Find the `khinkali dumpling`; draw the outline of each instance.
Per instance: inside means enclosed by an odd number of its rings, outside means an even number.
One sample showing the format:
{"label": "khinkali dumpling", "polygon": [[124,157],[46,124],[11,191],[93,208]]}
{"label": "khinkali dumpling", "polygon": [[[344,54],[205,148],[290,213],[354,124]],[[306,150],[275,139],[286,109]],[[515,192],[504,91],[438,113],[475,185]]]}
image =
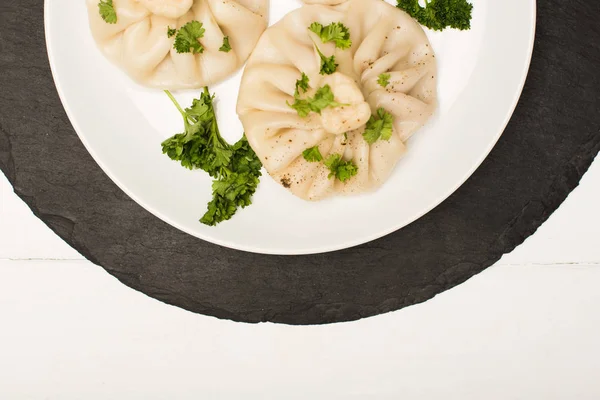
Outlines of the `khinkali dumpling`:
{"label": "khinkali dumpling", "polygon": [[[251,145],[272,177],[299,197],[309,200],[317,200],[336,194],[358,193],[374,189],[387,180],[398,161],[406,151],[405,141],[426,122],[435,110],[437,102],[436,85],[436,62],[433,50],[421,26],[407,14],[381,0],[349,0],[337,6],[307,5],[290,13],[279,22],[265,31],[249,59],[241,84],[237,110]],[[324,42],[309,26],[315,22],[324,27],[339,22],[349,31],[351,43]],[[344,175],[331,174],[337,160],[351,165]],[[328,59],[333,54],[338,65],[334,72],[322,66],[322,58]],[[323,161],[308,161],[307,152],[317,146]],[[335,104],[328,107],[313,101],[318,98]],[[295,109],[291,107],[298,99],[302,107]],[[308,102],[317,107],[311,111],[307,106]]]}
{"label": "khinkali dumpling", "polygon": [[[135,80],[143,85],[165,89],[177,89],[196,88],[216,83],[228,77],[245,62],[267,25],[269,0],[113,0],[113,6],[118,19],[115,24],[107,23],[101,16],[99,10],[99,0],[87,0],[89,19],[92,34],[102,52],[113,62],[122,68]],[[205,31],[200,41],[204,49],[201,54],[179,53],[174,49],[175,36],[168,37],[168,29],[178,29],[191,21],[200,21]],[[227,52],[218,50],[224,45],[224,37],[228,37],[231,50]]]}

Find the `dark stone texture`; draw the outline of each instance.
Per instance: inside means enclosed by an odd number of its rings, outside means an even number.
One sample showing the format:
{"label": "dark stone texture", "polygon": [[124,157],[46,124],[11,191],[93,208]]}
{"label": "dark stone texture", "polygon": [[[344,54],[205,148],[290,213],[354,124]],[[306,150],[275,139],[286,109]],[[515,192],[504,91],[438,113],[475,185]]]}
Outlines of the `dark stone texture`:
{"label": "dark stone texture", "polygon": [[18,194],[44,222],[81,253],[127,285],[163,301],[198,313],[247,322],[270,321],[293,324],[325,323],[352,320],[394,310],[427,300],[484,270],[534,232],[560,204],[577,184],[600,149],[600,2],[580,0],[539,0],[537,42],[530,76],[517,111],[496,148],[469,181],[439,207],[410,226],[375,242],[332,254],[296,257],[260,256],[222,248],[188,236],[158,220],[128,198],[105,176],[83,147],[67,119],[55,91],[47,61],[43,33],[43,6],[41,0],[2,0],[0,6],[0,166]]}

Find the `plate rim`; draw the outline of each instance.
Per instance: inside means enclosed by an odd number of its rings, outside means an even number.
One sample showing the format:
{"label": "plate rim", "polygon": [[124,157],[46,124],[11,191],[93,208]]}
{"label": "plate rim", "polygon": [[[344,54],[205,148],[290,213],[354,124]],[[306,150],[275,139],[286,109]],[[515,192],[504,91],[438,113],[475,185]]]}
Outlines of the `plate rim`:
{"label": "plate rim", "polygon": [[[68,105],[64,92],[60,85],[56,70],[55,56],[51,50],[50,41],[50,30],[49,5],[52,0],[44,0],[44,30],[46,50],[54,85],[64,110],[75,132],[82,143],[95,162],[117,187],[140,206],[157,218],[185,233],[201,240],[227,248],[256,254],[290,256],[299,255],[321,254],[344,250],[371,242],[391,234],[411,224],[430,212],[441,204],[459,189],[471,177],[487,158],[506,129],[515,111],[524,89],[529,74],[534,50],[537,25],[537,0],[531,0],[531,24],[529,32],[528,49],[527,57],[522,67],[520,80],[511,105],[507,111],[500,129],[490,141],[488,146],[473,165],[454,185],[423,209],[422,213],[417,213],[412,217],[382,231],[340,244],[328,245],[303,249],[277,249],[233,243],[190,230],[170,218],[147,204],[124,185],[101,160],[82,134],[74,114]],[[245,62],[240,68],[245,68]]]}

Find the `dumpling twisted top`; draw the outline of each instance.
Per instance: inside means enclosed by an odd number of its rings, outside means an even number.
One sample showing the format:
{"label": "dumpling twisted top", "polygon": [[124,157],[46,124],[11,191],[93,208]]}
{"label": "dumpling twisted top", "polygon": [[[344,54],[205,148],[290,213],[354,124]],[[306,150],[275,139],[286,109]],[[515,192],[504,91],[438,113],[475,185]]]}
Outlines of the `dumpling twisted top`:
{"label": "dumpling twisted top", "polygon": [[[335,194],[358,193],[374,189],[388,179],[397,162],[406,150],[405,141],[426,122],[435,110],[437,102],[436,85],[437,72],[435,55],[423,30],[408,14],[380,0],[349,0],[336,6],[308,5],[292,12],[264,33],[249,60],[242,80],[237,109],[249,141],[271,176],[299,197],[310,200],[318,200]],[[337,155],[359,168],[351,179],[335,180],[325,162],[308,161],[303,155],[304,150],[317,147],[324,159]],[[322,38],[307,28],[316,22],[324,26],[333,23],[342,23],[350,32],[351,46],[345,50],[331,42],[323,43]],[[298,99],[311,99],[322,87],[329,87],[336,105],[302,115],[290,106]],[[381,110],[393,118],[393,133],[371,143],[363,137],[366,127],[376,125]],[[331,74],[322,73],[322,58],[319,51],[326,57],[335,56],[336,71]],[[308,79],[309,86],[306,92],[296,90],[296,83],[303,78],[304,73]]]}
{"label": "dumpling twisted top", "polygon": [[[117,24],[109,24],[102,19],[99,12],[98,0],[87,0],[89,20],[92,34],[101,51],[113,62],[126,71],[134,80],[143,85],[165,89],[196,88],[216,83],[226,78],[234,72],[245,62],[267,25],[267,19],[269,0],[113,0],[113,5],[117,15]],[[205,50],[200,54],[185,53],[179,54],[174,48],[175,36],[167,37],[168,28],[177,29],[194,20],[201,22],[205,31],[200,41]],[[229,52],[219,51],[226,35],[232,48]]]}

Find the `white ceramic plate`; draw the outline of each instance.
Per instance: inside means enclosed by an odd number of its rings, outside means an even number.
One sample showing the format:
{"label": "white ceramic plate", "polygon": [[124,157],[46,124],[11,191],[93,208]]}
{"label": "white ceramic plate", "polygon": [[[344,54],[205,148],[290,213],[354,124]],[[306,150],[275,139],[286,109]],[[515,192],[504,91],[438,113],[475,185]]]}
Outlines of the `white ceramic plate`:
{"label": "white ceramic plate", "polygon": [[[97,162],[119,187],[146,209],[177,228],[205,240],[225,246],[252,252],[275,254],[303,254],[333,251],[368,242],[404,227],[437,206],[460,186],[482,162],[501,135],[516,105],[526,78],[533,47],[535,24],[535,0],[472,0],[474,7],[472,30],[465,32],[450,30],[428,33],[439,62],[439,108],[432,121],[409,141],[409,155],[401,160],[390,180],[378,192],[352,197],[342,197],[315,203],[306,202],[294,197],[264,174],[252,206],[240,211],[234,218],[215,227],[207,227],[198,222],[211,198],[211,180],[204,172],[186,170],[162,154],[160,144],[166,138],[182,130],[181,117],[163,92],[138,87],[106,60],[96,48],[88,28],[84,0],[45,0],[46,38],[50,62],[57,88],[69,118],[82,141]],[[241,72],[228,81],[210,89],[216,93],[220,130],[230,143],[242,136],[242,127],[234,113]],[[271,23],[301,4],[299,0],[271,0]],[[200,90],[175,94],[183,105],[188,105]]]}

